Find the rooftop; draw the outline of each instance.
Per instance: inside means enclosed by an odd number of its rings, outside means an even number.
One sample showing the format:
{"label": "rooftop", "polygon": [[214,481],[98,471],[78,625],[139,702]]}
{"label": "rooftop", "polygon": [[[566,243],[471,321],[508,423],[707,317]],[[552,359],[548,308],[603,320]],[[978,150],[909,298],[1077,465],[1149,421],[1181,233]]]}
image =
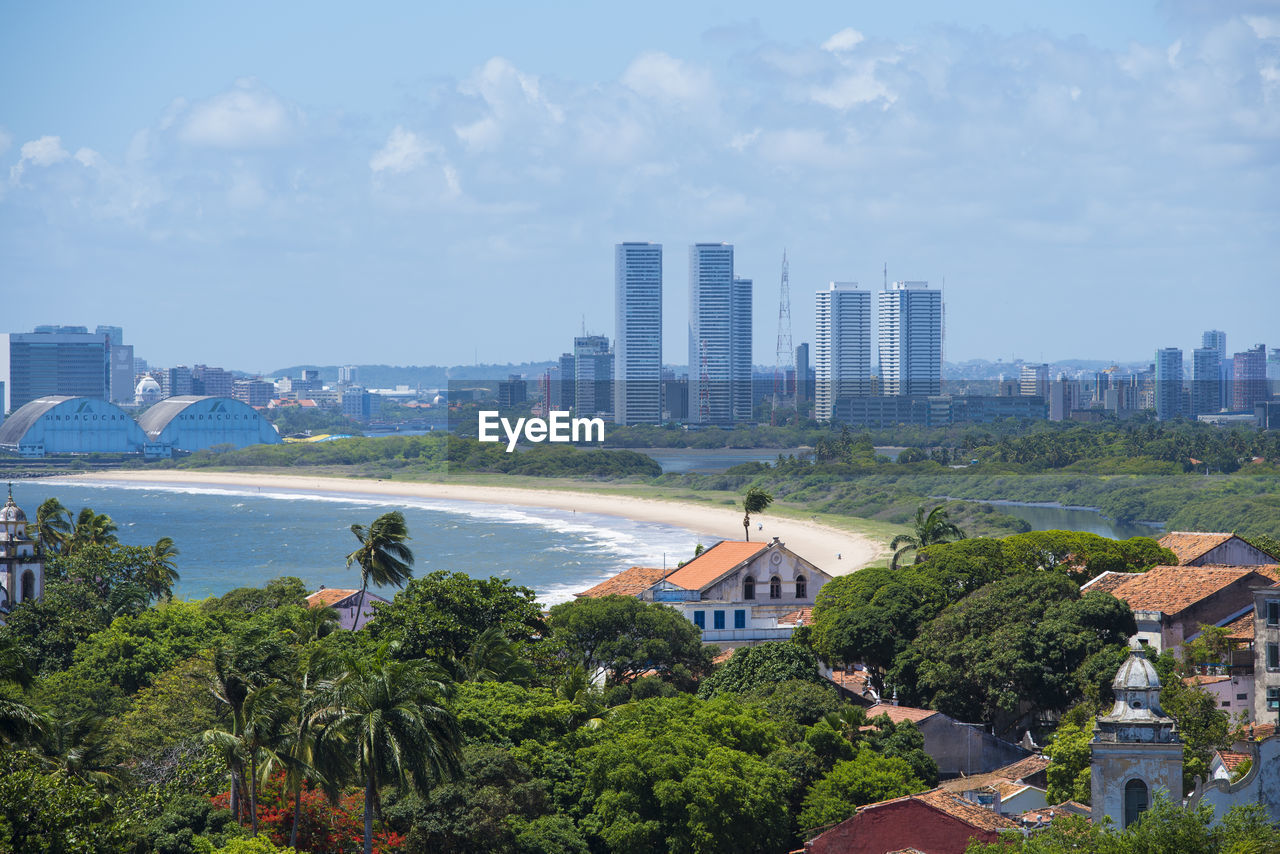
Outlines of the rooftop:
{"label": "rooftop", "polygon": [[667,570],[659,568],[633,566],[586,590],[576,594],[577,597],[596,598],[612,595],[638,596],[662,579]]}
{"label": "rooftop", "polygon": [[1158,541],[1161,546],[1174,552],[1180,564],[1184,565],[1201,557],[1234,537],[1234,533],[1170,532],[1161,537]]}
{"label": "rooftop", "polygon": [[927,804],[978,829],[997,831],[1017,828],[1016,823],[998,814],[991,810],[968,801],[957,795],[940,789],[936,789],[909,797]]}
{"label": "rooftop", "polygon": [[1191,686],[1214,684],[1226,681],[1230,681],[1231,677],[1227,675],[1218,675],[1197,674],[1182,678],[1184,685]]}
{"label": "rooftop", "polygon": [[1178,614],[1254,573],[1274,579],[1277,567],[1246,567],[1207,565],[1203,566],[1157,566],[1144,573],[1133,575],[1111,591],[1116,597],[1125,600],[1133,610],[1157,611],[1170,615]]}
{"label": "rooftop", "polygon": [[1234,772],[1239,766],[1248,761],[1251,762],[1253,757],[1249,754],[1245,753],[1227,750],[1219,750],[1215,753],[1221,760],[1228,772]]}
{"label": "rooftop", "polygon": [[1126,573],[1106,571],[1084,584],[1081,588],[1081,593],[1099,591],[1114,593],[1115,589],[1133,577],[1134,573]]}
{"label": "rooftop", "polygon": [[1224,627],[1228,629],[1228,639],[1232,640],[1253,641],[1255,637],[1254,620],[1254,613],[1252,609]]}
{"label": "rooftop", "polygon": [[870,720],[883,714],[887,715],[893,723],[898,723],[905,721],[918,722],[939,713],[934,710],[923,709],[880,703],[866,709],[866,716]]}
{"label": "rooftop", "polygon": [[725,540],[706,550],[700,555],[668,575],[665,580],[685,590],[701,590],[769,546],[769,543]]}
{"label": "rooftop", "polygon": [[[343,600],[360,593],[360,589],[328,588],[323,588],[307,596],[306,600],[308,608],[319,608],[332,606]],[[388,605],[388,600],[366,590],[365,598],[366,602],[380,602]]]}

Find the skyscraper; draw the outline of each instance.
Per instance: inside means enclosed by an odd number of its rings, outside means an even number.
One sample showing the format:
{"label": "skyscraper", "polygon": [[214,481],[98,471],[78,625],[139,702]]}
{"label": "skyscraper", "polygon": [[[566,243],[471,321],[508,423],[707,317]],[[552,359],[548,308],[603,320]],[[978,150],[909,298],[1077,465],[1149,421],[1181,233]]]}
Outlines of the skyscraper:
{"label": "skyscraper", "polygon": [[662,245],[653,243],[627,242],[615,246],[615,336],[614,423],[628,425],[661,423],[662,417]]}
{"label": "skyscraper", "polygon": [[927,282],[913,281],[897,281],[878,294],[878,337],[881,386],[884,395],[939,395],[941,388],[942,342],[943,336],[941,291],[929,288]]}
{"label": "skyscraper", "polygon": [[813,392],[809,376],[810,371],[809,360],[810,344],[802,343],[795,348],[795,362],[796,366],[795,381],[795,393],[797,401],[797,409],[803,412],[800,404],[809,402],[812,398]]}
{"label": "skyscraper", "polygon": [[10,407],[13,412],[32,400],[48,395],[73,395],[108,400],[110,387],[110,368],[108,336],[83,331],[82,326],[79,332],[57,331],[13,334],[9,335]]}
{"label": "skyscraper", "polygon": [[1232,394],[1231,390],[1233,371],[1233,360],[1228,356],[1227,347],[1226,332],[1219,330],[1206,330],[1202,336],[1202,348],[1217,351],[1219,363],[1219,397],[1218,406],[1215,412],[1231,408],[1232,400]]}
{"label": "skyscraper", "polygon": [[614,354],[609,345],[609,338],[601,335],[588,335],[574,338],[574,348],[575,414],[581,417],[591,417],[610,413],[614,402],[612,383]]}
{"label": "skyscraper", "polygon": [[1252,411],[1256,403],[1269,400],[1269,391],[1266,379],[1266,353],[1264,344],[1259,344],[1254,347],[1234,355],[1233,360],[1232,391],[1232,409],[1236,411]]}
{"label": "skyscraper", "polygon": [[856,282],[831,282],[827,289],[816,292],[815,335],[815,417],[822,422],[831,420],[835,401],[842,397],[871,395],[871,295],[869,291],[859,290]]}
{"label": "skyscraper", "polygon": [[731,402],[732,416],[735,423],[753,420],[754,407],[752,359],[753,280],[735,276],[731,287],[731,335],[730,340]]}
{"label": "skyscraper", "polygon": [[1218,413],[1221,409],[1221,389],[1222,385],[1221,368],[1221,355],[1216,348],[1204,347],[1193,350],[1191,405],[1190,416]]}
{"label": "skyscraper", "polygon": [[1183,354],[1180,348],[1163,348],[1156,351],[1155,358],[1155,409],[1157,419],[1162,421],[1174,419],[1184,414],[1182,403],[1183,399]]}
{"label": "skyscraper", "polygon": [[694,423],[727,425],[733,423],[735,416],[745,419],[751,416],[751,280],[734,278],[734,246],[721,243],[698,243],[689,248],[689,420]]}
{"label": "skyscraper", "polygon": [[1023,365],[1020,370],[1019,379],[1019,396],[1038,396],[1047,398],[1049,390],[1049,369],[1048,364],[1039,364]]}

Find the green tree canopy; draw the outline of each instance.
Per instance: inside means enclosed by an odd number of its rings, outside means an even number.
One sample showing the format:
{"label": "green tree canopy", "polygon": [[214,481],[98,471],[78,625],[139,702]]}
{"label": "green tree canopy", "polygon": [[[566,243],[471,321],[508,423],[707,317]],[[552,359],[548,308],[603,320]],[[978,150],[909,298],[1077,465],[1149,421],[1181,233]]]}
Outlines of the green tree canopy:
{"label": "green tree canopy", "polygon": [[792,680],[798,680],[819,684],[823,683],[814,654],[808,649],[792,642],[764,644],[738,649],[729,660],[700,682],[698,697],[710,698],[722,693],[750,693],[769,685]]}

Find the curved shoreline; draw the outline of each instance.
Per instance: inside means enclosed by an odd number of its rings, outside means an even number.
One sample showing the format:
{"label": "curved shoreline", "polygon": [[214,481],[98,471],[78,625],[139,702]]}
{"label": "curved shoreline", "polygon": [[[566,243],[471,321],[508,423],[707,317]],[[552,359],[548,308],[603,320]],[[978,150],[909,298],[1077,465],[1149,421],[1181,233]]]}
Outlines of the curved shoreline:
{"label": "curved shoreline", "polygon": [[[63,479],[166,485],[257,487],[279,487],[293,490],[392,497],[408,497],[587,512],[673,526],[735,540],[743,534],[741,511],[725,507],[712,507],[674,501],[584,492],[407,481],[383,481],[355,478],[304,476],[236,472],[148,471],[114,471],[58,476]],[[813,522],[764,514],[753,518],[753,537],[781,539],[787,546],[833,576],[847,574],[872,563],[883,551],[883,545],[867,536]]]}

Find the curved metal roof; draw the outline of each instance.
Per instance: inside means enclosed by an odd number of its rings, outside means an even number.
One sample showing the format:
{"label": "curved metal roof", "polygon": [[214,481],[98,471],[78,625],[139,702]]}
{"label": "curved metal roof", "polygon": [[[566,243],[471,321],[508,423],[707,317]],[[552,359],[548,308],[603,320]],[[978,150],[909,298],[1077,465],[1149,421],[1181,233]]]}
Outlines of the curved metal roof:
{"label": "curved metal roof", "polygon": [[187,395],[182,395],[165,398],[148,409],[137,419],[140,427],[154,441],[169,423],[191,405],[200,401],[212,399],[212,396]]}
{"label": "curved metal roof", "polygon": [[34,424],[44,415],[59,404],[75,399],[73,396],[61,395],[50,395],[32,400],[21,407],[0,424],[0,445],[16,445]]}

